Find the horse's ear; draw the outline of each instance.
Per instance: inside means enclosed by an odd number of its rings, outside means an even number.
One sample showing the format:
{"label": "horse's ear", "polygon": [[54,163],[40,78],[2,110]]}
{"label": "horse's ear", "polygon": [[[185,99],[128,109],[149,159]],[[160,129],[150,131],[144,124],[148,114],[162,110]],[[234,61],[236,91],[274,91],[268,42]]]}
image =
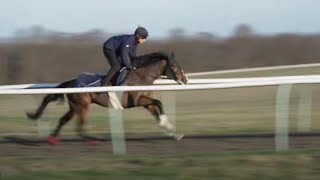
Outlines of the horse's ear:
{"label": "horse's ear", "polygon": [[172,50],[171,55],[174,59],[175,55],[173,51]]}

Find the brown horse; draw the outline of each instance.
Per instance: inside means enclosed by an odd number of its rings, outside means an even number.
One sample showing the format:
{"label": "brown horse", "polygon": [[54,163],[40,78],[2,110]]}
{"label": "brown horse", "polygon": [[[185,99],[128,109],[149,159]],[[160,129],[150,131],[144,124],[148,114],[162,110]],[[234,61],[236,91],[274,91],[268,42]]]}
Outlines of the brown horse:
{"label": "brown horse", "polygon": [[[152,85],[156,79],[163,75],[178,82],[180,84],[187,84],[187,78],[178,62],[174,58],[173,52],[171,55],[165,53],[153,53],[144,55],[132,60],[132,64],[137,68],[130,71],[123,85],[129,86],[146,85]],[[49,137],[48,142],[53,145],[59,143],[57,137],[62,127],[75,115],[79,116],[78,129],[79,135],[85,140],[89,142],[93,142],[92,139],[87,136],[83,129],[83,126],[87,120],[90,104],[94,103],[104,107],[112,107],[109,97],[107,93],[76,93],[74,94],[67,94],[69,105],[69,111],[64,116],[60,118],[59,123]],[[173,137],[177,140],[181,139],[183,135],[175,133],[175,128],[169,121],[164,112],[163,104],[159,100],[152,98],[152,92],[146,91],[131,91],[129,92],[123,92],[121,103],[123,108],[143,107],[150,111],[152,115],[154,115],[158,121],[160,127],[165,129],[168,135]],[[41,104],[34,113],[26,113],[29,118],[36,120],[41,116],[48,103],[58,100],[64,100],[64,94],[47,94],[44,98]],[[75,87],[75,79],[61,83],[57,88]]]}

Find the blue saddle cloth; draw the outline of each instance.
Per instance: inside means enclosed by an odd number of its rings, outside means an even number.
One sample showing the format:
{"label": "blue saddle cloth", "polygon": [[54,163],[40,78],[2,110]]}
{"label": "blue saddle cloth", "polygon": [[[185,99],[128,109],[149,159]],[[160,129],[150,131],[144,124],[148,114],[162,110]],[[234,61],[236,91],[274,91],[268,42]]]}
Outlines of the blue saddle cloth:
{"label": "blue saddle cloth", "polygon": [[[104,73],[91,73],[85,72],[78,75],[78,77],[76,79],[75,87],[97,87],[101,86],[102,81],[106,76],[106,74]],[[128,74],[128,70],[124,69],[121,69],[116,75],[115,77],[117,77],[112,81],[112,85],[115,86],[121,86],[124,82]]]}
{"label": "blue saddle cloth", "polygon": [[79,74],[76,79],[75,87],[97,87],[101,86],[101,83],[104,78],[106,75],[107,74],[93,73],[84,72],[84,73]]}

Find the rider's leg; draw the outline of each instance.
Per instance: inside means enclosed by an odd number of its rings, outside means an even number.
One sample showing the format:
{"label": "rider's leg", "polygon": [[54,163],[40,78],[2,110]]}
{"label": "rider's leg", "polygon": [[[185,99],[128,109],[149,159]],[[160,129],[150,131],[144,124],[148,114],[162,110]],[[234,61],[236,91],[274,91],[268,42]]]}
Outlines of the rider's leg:
{"label": "rider's leg", "polygon": [[106,76],[102,84],[102,86],[106,86],[106,85],[110,84],[110,82],[114,75],[120,70],[121,66],[117,58],[115,51],[107,49],[104,49],[104,54],[106,58],[107,58],[109,63],[111,67]]}

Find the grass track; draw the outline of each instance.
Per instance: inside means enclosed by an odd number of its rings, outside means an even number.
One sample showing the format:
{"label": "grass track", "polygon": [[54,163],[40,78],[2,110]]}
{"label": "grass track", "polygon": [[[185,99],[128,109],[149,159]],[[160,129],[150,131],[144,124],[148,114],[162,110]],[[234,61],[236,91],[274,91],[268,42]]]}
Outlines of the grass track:
{"label": "grass track", "polygon": [[167,155],[157,156],[124,156],[120,157],[114,156],[107,156],[102,157],[91,155],[87,158],[65,157],[63,155],[56,157],[43,157],[39,156],[14,158],[10,157],[5,158],[1,158],[1,165],[3,179],[31,179],[35,180],[40,179],[118,179],[156,179],[213,179],[262,179],[291,179],[295,180],[302,179],[319,179],[320,152],[317,150],[308,150],[306,151],[293,151],[285,153],[277,153],[265,151],[261,152],[216,153],[198,154],[192,154],[176,156]]}

